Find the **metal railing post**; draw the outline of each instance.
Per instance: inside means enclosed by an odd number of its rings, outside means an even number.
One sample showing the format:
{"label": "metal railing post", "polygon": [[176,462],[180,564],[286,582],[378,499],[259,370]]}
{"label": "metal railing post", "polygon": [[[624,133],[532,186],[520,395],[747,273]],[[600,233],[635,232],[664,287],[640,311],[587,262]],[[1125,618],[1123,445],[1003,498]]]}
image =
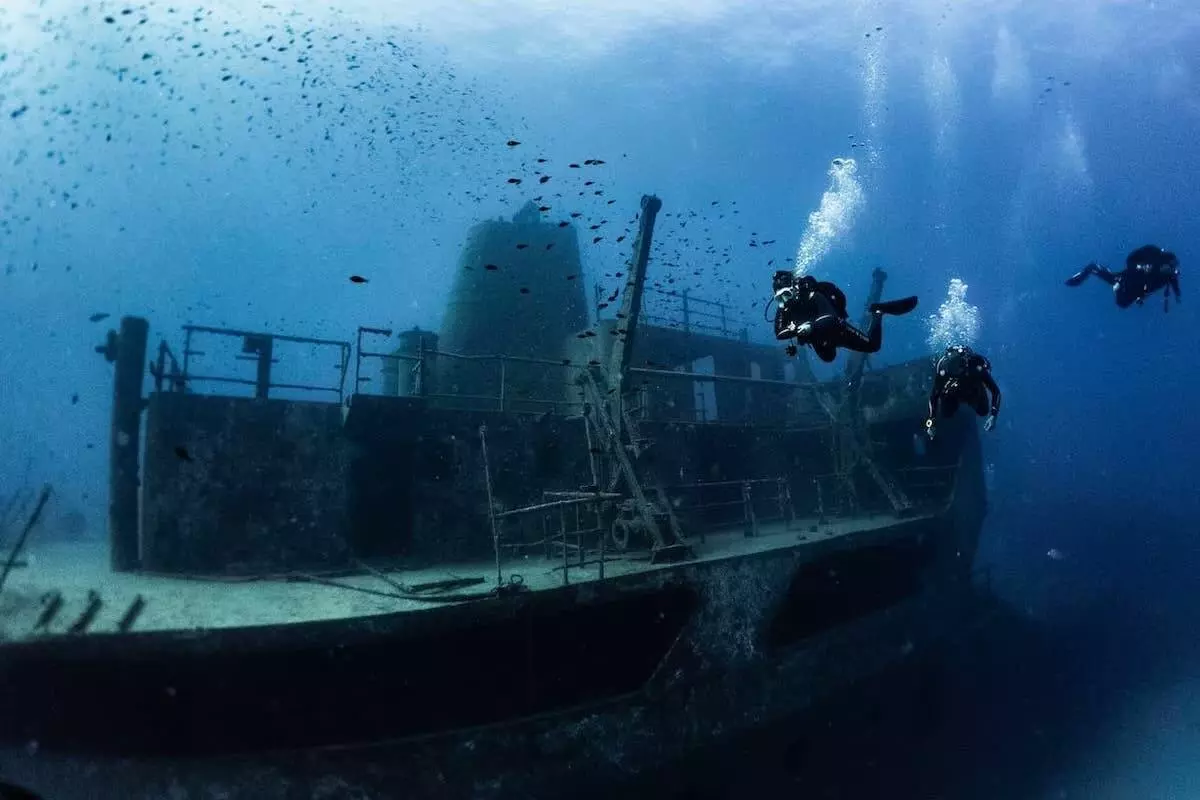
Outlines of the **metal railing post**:
{"label": "metal railing post", "polygon": [[489,520],[491,524],[497,579],[497,588],[501,587],[503,583],[501,568],[501,562],[498,524],[496,519],[486,441],[486,425],[480,425],[479,430],[485,474],[485,482],[487,495]]}

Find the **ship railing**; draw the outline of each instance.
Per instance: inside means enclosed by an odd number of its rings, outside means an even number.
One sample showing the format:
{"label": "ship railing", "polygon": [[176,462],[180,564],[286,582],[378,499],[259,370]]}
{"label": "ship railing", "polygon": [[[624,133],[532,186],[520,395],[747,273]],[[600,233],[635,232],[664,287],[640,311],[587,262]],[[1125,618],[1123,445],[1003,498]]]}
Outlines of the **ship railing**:
{"label": "ship railing", "polygon": [[[954,463],[941,465],[925,465],[891,468],[889,472],[917,507],[926,507],[932,510],[944,506],[953,496],[960,465],[958,461]],[[811,475],[815,500],[814,515],[819,519],[857,516],[871,509],[847,508],[825,502],[828,498],[839,498],[843,493],[838,490],[848,477],[836,471]],[[879,511],[890,511],[893,507],[885,503],[880,506]]]}
{"label": "ship railing", "polygon": [[165,340],[160,341],[157,358],[150,366],[150,373],[154,379],[155,392],[164,392],[164,383],[167,391],[187,392],[187,384],[181,363],[170,349]]}
{"label": "ship railing", "polygon": [[[804,429],[821,430],[828,429],[834,421],[817,400],[818,393],[828,387],[816,382],[798,382],[733,375],[700,373],[643,367],[630,367],[628,371],[631,375],[668,381],[684,381],[699,384],[717,384],[740,385],[756,390],[741,404],[740,413],[731,418],[728,414],[722,417],[720,406],[716,410],[716,419],[708,420],[702,407],[681,409],[675,416],[663,415],[660,409],[650,407],[654,388],[643,386],[639,391],[638,418],[644,421],[682,421],[708,423],[748,423],[760,426],[776,425],[790,429]],[[811,402],[797,403],[797,396]]]}
{"label": "ship railing", "polygon": [[[606,542],[616,510],[616,503],[623,498],[622,494],[603,492],[544,491],[542,502],[519,508],[493,512],[497,552],[498,580],[502,580],[503,565],[523,561],[531,554],[538,553],[549,561],[561,561],[554,569],[561,569],[563,585],[570,584],[570,571],[596,565],[600,581],[605,578],[605,563],[609,560]],[[515,530],[525,536],[514,535]]]}
{"label": "ship railing", "polygon": [[689,532],[695,531],[700,543],[706,542],[706,530],[726,529],[736,521],[740,521],[746,538],[759,536],[762,523],[783,522],[787,530],[796,522],[796,516],[789,482],[785,475],[773,478],[742,479],[685,483],[664,487],[665,491],[680,501],[675,511]]}
{"label": "ship railing", "polygon": [[[641,320],[652,324],[684,331],[748,341],[749,331],[745,325],[738,326],[734,321],[728,305],[717,301],[694,297],[686,290],[678,291],[649,287],[644,290],[648,298],[656,296],[678,301],[674,316],[669,311],[659,313],[654,304],[642,311]],[[597,318],[600,318],[601,302],[600,286],[596,288]]]}
{"label": "ship railing", "polygon": [[[397,364],[400,369],[407,368],[409,377],[400,396],[420,397],[441,404],[457,406],[464,403],[473,409],[504,411],[550,412],[555,414],[572,415],[582,413],[583,403],[568,399],[566,393],[574,373],[586,369],[587,365],[551,359],[499,354],[464,354],[423,347],[417,353],[381,352],[363,349],[363,334],[391,336],[392,332],[386,329],[360,328],[355,371],[355,390],[360,393],[372,380],[370,376],[362,374],[362,359],[374,359]],[[492,365],[493,373],[477,383],[497,388],[495,394],[472,392],[446,392],[433,390],[432,365],[435,360]],[[535,383],[545,387],[552,396],[532,395],[521,391],[521,384]],[[536,368],[533,372],[540,372],[536,380],[529,381],[529,371],[525,370],[524,381],[514,379],[513,372],[516,365]]]}
{"label": "ship railing", "polygon": [[[187,391],[196,383],[211,383],[254,387],[256,397],[262,399],[268,398],[272,390],[295,390],[307,392],[335,394],[339,405],[343,400],[351,347],[349,342],[194,325],[183,325],[185,337],[181,363],[165,345],[160,346],[158,363],[151,371],[156,381],[156,390],[160,391],[165,383],[170,391]],[[278,343],[310,346],[338,351],[338,360],[333,366],[338,376],[337,383],[323,384],[276,381],[272,379],[273,366],[280,362],[276,355]],[[218,374],[197,374],[192,371],[194,360],[208,354],[204,351],[195,349],[192,342],[200,335],[243,339],[241,353],[233,357],[237,360],[254,362],[257,367],[254,379]]]}

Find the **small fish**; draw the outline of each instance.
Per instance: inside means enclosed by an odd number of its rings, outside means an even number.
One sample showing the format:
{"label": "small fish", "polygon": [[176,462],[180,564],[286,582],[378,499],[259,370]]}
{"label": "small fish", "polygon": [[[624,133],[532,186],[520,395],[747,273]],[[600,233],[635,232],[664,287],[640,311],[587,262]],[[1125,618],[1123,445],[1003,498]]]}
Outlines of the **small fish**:
{"label": "small fish", "polygon": [[175,455],[181,460],[192,463],[193,459],[187,449],[182,446],[175,446],[174,451]]}
{"label": "small fish", "polygon": [[529,288],[525,287],[521,287],[520,289],[520,293],[523,294],[529,294],[530,292]]}
{"label": "small fish", "polygon": [[544,175],[539,178],[539,182],[540,184],[544,184],[548,182],[551,178],[552,177],[548,175]]}
{"label": "small fish", "polygon": [[491,271],[495,271],[499,269],[498,265],[492,264],[485,264],[485,270]]}
{"label": "small fish", "polygon": [[529,245],[525,243],[520,243],[516,245],[516,249],[521,250],[526,249]]}
{"label": "small fish", "polygon": [[593,237],[592,243],[595,244],[599,242],[604,238],[600,236],[595,236],[597,237]]}
{"label": "small fish", "polygon": [[580,168],[580,165],[576,163],[570,163],[572,164],[568,164],[569,168],[578,169]]}
{"label": "small fish", "polygon": [[507,183],[514,185],[519,185],[522,181],[522,179],[513,177],[508,179]]}
{"label": "small fish", "polygon": [[543,213],[548,211],[552,209],[550,206],[539,206],[538,210]]}
{"label": "small fish", "polygon": [[94,323],[106,319],[111,316],[109,312],[98,312],[89,316],[89,321]]}
{"label": "small fish", "polygon": [[362,276],[358,275],[350,275],[349,279],[352,283],[361,284],[365,284],[369,280]]}
{"label": "small fish", "polygon": [[1061,551],[1056,548],[1051,548],[1046,553],[1047,557],[1051,559],[1051,560],[1060,561],[1065,558],[1065,554]]}
{"label": "small fish", "polygon": [[561,228],[567,227],[570,223],[567,221],[562,221],[558,223],[558,227]]}
{"label": "small fish", "polygon": [[506,143],[508,147],[515,147],[521,144],[518,140],[508,140]]}

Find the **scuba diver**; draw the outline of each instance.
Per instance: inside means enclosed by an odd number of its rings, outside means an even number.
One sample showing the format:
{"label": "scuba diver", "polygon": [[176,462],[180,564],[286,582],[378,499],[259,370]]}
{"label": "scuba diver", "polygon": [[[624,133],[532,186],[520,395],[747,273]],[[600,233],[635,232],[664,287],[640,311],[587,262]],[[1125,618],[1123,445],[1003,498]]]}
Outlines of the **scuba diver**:
{"label": "scuba diver", "polygon": [[1146,245],[1133,251],[1127,256],[1125,270],[1116,273],[1096,263],[1090,263],[1077,273],[1066,280],[1066,286],[1079,286],[1089,277],[1094,275],[1112,287],[1118,307],[1125,308],[1135,303],[1141,305],[1147,297],[1161,289],[1164,295],[1164,311],[1168,310],[1170,292],[1174,293],[1176,303],[1180,302],[1179,271],[1179,261],[1175,254],[1153,245]]}
{"label": "scuba diver", "polygon": [[932,440],[936,434],[936,420],[940,405],[941,417],[951,418],[957,411],[960,404],[964,403],[973,408],[979,416],[987,416],[985,430],[992,431],[1000,409],[1001,393],[991,374],[991,366],[989,360],[965,345],[955,345],[947,348],[936,363],[933,386],[929,399],[929,413],[925,425],[926,433]]}
{"label": "scuba diver", "polygon": [[778,303],[773,327],[778,341],[795,340],[797,344],[789,344],[785,350],[789,356],[797,354],[797,345],[809,345],[824,362],[833,362],[838,347],[861,353],[879,352],[882,336],[882,318],[884,314],[903,315],[913,311],[919,299],[915,296],[897,300],[870,304],[869,310],[872,316],[866,333],[859,330],[849,322],[845,295],[834,283],[818,280],[810,276],[797,277],[790,270],[776,271],[773,280],[774,300]]}

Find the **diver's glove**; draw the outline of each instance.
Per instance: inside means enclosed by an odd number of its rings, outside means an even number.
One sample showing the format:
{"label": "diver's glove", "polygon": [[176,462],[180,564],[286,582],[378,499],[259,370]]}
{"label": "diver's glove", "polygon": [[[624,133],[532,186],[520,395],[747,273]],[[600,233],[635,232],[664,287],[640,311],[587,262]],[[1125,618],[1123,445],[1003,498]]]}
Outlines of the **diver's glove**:
{"label": "diver's glove", "polygon": [[984,424],[984,430],[990,432],[995,426],[996,420],[996,416],[993,414],[987,417]]}
{"label": "diver's glove", "polygon": [[928,438],[932,440],[936,434],[936,429],[933,417],[931,417],[925,420],[925,431]]}

